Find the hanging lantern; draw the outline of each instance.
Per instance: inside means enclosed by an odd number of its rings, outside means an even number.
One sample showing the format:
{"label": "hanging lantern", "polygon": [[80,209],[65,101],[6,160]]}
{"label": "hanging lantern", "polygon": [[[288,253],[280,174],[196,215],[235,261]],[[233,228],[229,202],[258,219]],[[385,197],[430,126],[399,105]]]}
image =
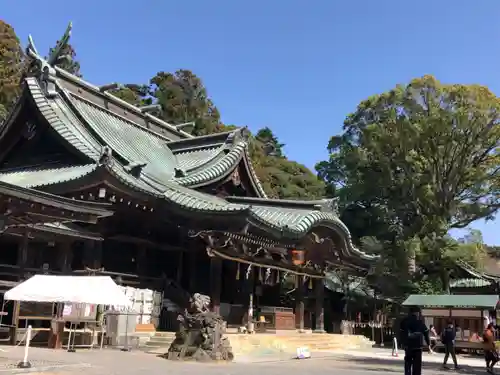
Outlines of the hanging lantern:
{"label": "hanging lantern", "polygon": [[237,263],[237,269],[236,276],[236,280],[240,280],[240,263]]}
{"label": "hanging lantern", "polygon": [[299,250],[295,249],[291,251],[292,259],[292,263],[295,265],[300,265],[304,264],[305,260],[305,251],[303,250]]}

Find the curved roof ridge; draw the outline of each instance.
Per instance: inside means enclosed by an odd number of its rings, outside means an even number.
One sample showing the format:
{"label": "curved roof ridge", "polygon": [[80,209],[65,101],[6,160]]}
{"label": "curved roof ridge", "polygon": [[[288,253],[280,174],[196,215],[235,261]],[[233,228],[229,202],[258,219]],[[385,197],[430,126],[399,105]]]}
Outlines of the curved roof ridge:
{"label": "curved roof ridge", "polygon": [[315,227],[324,226],[333,230],[343,232],[341,238],[344,239],[347,251],[351,252],[367,260],[374,260],[380,257],[377,255],[369,254],[364,252],[353,243],[351,234],[347,227],[333,212],[329,212],[289,208],[290,209],[275,208],[274,210],[269,207],[262,206],[258,207],[252,205],[250,209],[251,216],[250,220],[253,225],[262,228],[262,225],[269,227],[282,234],[291,236],[293,238],[297,238],[310,231]]}
{"label": "curved roof ridge", "polygon": [[[187,166],[189,167],[183,169],[184,173],[192,174],[197,172],[204,168],[209,167],[216,163],[226,156],[227,148],[225,144],[221,144],[223,145],[213,148],[208,148],[200,149],[192,151],[184,151],[178,152],[174,154],[177,158],[179,166],[182,168],[180,161],[181,157],[186,155],[186,159],[191,159],[191,163]],[[200,158],[196,161],[192,160],[196,154],[200,154],[205,156],[204,158]]]}
{"label": "curved roof ridge", "polygon": [[[80,129],[84,127],[80,120],[73,114],[71,108],[68,108],[68,103],[64,100],[62,96],[65,92],[61,90],[56,98],[52,99],[47,98],[43,93],[39,83],[35,78],[29,77],[25,79],[29,93],[37,108],[52,128],[67,142],[76,150],[90,159],[95,161],[99,159],[101,146],[93,136],[89,138],[87,132],[83,133]],[[80,124],[75,124],[76,120]]]}
{"label": "curved roof ridge", "polygon": [[189,186],[193,188],[200,186],[209,181],[212,181],[216,179],[220,179],[225,177],[232,173],[234,169],[242,158],[243,156],[244,150],[247,146],[246,142],[242,141],[234,146],[230,151],[208,167],[204,164],[202,170],[201,168],[196,172],[188,176],[175,179],[175,182],[184,186]]}
{"label": "curved roof ridge", "polygon": [[338,198],[328,198],[312,200],[304,200],[282,199],[251,197],[227,196],[226,200],[237,203],[241,203],[256,204],[266,206],[278,206],[283,207],[323,211],[324,212],[332,212],[337,214],[336,205]]}
{"label": "curved roof ridge", "polygon": [[101,92],[98,86],[96,86],[56,66],[53,66],[58,75],[80,86],[82,86],[91,91],[97,95],[106,97],[106,99],[121,107],[124,107],[128,110],[130,110],[141,117],[146,118],[154,122],[161,127],[165,128],[187,138],[194,138],[194,136],[184,131],[177,129],[175,126],[147,113],[143,113],[140,108],[117,97],[108,92]]}
{"label": "curved roof ridge", "polygon": [[27,188],[37,188],[49,186],[76,180],[90,174],[98,169],[98,164],[94,163],[90,164],[87,164],[75,166],[58,167],[39,167],[25,168],[17,170],[8,171],[0,173],[0,182],[3,182]]}
{"label": "curved roof ridge", "polygon": [[216,211],[226,213],[235,213],[248,211],[249,207],[245,205],[230,203],[221,198],[204,193],[172,183],[166,182],[159,183],[144,176],[146,178],[136,178],[126,172],[121,164],[112,162],[105,167],[113,176],[121,181],[125,184],[134,188],[138,189],[147,194],[152,194],[158,198],[162,198],[173,204],[187,208],[194,211],[210,213]]}
{"label": "curved roof ridge", "polygon": [[66,95],[68,100],[73,100],[73,98],[79,101],[85,102],[87,105],[95,107],[111,116],[112,116],[133,126],[141,130],[154,136],[162,139],[163,141],[168,142],[169,138],[160,133],[154,131],[125,117],[120,115],[115,112],[108,109],[83,97],[72,92],[68,92],[64,87],[59,87]]}
{"label": "curved roof ridge", "polygon": [[206,135],[172,141],[167,142],[167,146],[174,152],[179,152],[188,151],[196,148],[213,147],[225,144],[228,138],[234,134],[234,133],[239,132],[245,128],[239,128],[234,130]]}

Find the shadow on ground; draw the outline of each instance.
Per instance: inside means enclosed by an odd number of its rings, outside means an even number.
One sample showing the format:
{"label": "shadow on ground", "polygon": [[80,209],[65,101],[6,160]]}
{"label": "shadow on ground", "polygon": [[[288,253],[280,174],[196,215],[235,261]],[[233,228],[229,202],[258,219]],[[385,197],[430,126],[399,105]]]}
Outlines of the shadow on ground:
{"label": "shadow on ground", "polygon": [[[378,372],[399,373],[403,373],[403,362],[380,358],[344,358],[338,360],[338,363],[344,363],[346,367],[356,366],[356,368],[362,369],[368,372]],[[456,372],[474,375],[479,374],[485,374],[485,368],[463,365],[460,370],[454,370],[452,365],[449,364],[451,370],[442,369],[442,364],[438,363],[423,363],[423,370],[429,370],[433,372],[444,373]]]}

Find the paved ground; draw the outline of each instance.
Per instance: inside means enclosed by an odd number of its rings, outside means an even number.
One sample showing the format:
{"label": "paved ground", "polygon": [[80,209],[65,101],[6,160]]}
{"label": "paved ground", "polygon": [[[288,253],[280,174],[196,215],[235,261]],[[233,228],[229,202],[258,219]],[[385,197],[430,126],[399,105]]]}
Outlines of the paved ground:
{"label": "paved ground", "polygon": [[[394,359],[390,357],[390,351],[376,350],[369,352],[357,352],[313,353],[313,358],[306,360],[293,360],[285,358],[258,358],[252,361],[248,358],[229,364],[208,364],[171,362],[139,351],[123,352],[117,350],[89,351],[82,350],[75,353],[33,348],[30,352],[29,359],[35,367],[28,373],[42,375],[137,375],[145,373],[149,375],[163,375],[167,372],[172,375],[260,375],[264,372],[291,375],[312,375],[338,373],[349,375],[360,375],[364,374],[377,375],[402,374],[402,358]],[[13,374],[18,371],[15,366],[23,356],[23,348],[1,347],[0,356],[0,375],[7,374]],[[437,375],[451,373],[440,368],[443,355],[438,355],[431,360],[429,355],[425,357],[424,374]],[[460,373],[473,374],[485,374],[481,359],[470,359],[460,358],[465,367]]]}

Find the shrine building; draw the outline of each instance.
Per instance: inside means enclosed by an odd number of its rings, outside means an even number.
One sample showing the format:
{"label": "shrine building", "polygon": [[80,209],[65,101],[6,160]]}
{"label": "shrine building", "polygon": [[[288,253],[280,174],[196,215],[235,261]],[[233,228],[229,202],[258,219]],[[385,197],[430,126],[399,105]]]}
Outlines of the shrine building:
{"label": "shrine building", "polygon": [[119,279],[122,284],[162,291],[165,297],[180,304],[186,293],[202,293],[211,296],[214,311],[219,311],[221,303],[243,306],[241,310],[228,313],[237,321],[241,319],[252,295],[258,296],[262,305],[278,306],[282,278],[293,276],[297,287],[294,318],[283,316],[275,322],[276,328],[304,328],[304,296],[310,288],[314,300],[312,328],[323,332],[324,277],[327,270],[343,268],[355,274],[364,274],[377,257],[364,253],[353,244],[349,230],[338,217],[335,199],[308,201],[268,199],[254,169],[249,154],[249,131],[243,129],[203,136],[191,136],[189,124],[176,125],[167,123],[151,114],[154,107],[136,107],[112,95],[110,91],[117,88],[115,84],[96,86],[55,66],[70,36],[69,28],[48,59],[42,57],[31,40],[26,52],[32,62],[29,74],[23,79],[21,95],[0,130],[0,228],[1,232],[0,283],[16,283],[36,273],[73,274],[107,274]]}

